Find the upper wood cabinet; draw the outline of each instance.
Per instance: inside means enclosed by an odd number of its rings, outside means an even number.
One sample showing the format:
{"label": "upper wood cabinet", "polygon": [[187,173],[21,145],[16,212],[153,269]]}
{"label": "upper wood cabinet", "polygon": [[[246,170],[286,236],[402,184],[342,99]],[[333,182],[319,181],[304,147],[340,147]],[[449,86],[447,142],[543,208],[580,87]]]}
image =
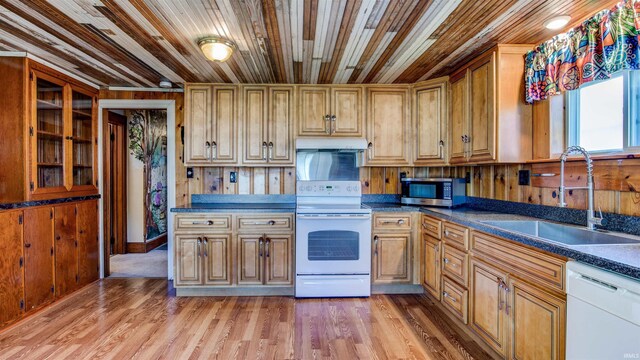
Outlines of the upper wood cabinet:
{"label": "upper wood cabinet", "polygon": [[185,164],[189,165],[198,166],[217,164],[234,164],[238,162],[237,151],[238,147],[237,142],[238,102],[237,87],[230,85],[196,84],[185,84]]}
{"label": "upper wood cabinet", "polygon": [[0,74],[7,85],[0,89],[0,131],[7,149],[11,149],[0,154],[0,167],[13,170],[0,175],[0,203],[50,199],[97,194],[97,90],[89,87],[65,75],[25,58],[1,58],[0,63]]}
{"label": "upper wood cabinet", "polygon": [[243,165],[273,165],[277,166],[290,165],[294,164],[293,133],[294,105],[294,88],[290,86],[243,86],[242,106],[244,122],[243,127]]}
{"label": "upper wood cabinet", "polygon": [[298,105],[299,109],[298,136],[338,136],[363,137],[363,104],[362,87],[346,86],[316,86],[298,86]]}
{"label": "upper wood cabinet", "polygon": [[417,84],[414,88],[413,92],[414,100],[414,121],[412,126],[414,139],[413,164],[417,166],[442,165],[447,164],[447,156],[446,151],[449,141],[449,137],[447,132],[448,114],[448,78],[445,77]]}
{"label": "upper wood cabinet", "polygon": [[450,160],[451,164],[462,163],[523,162],[532,158],[532,107],[524,102],[524,54],[531,49],[532,45],[498,45],[451,75],[451,100],[450,121],[451,133]]}
{"label": "upper wood cabinet", "polygon": [[410,95],[408,87],[370,86],[367,90],[367,138],[369,142],[366,166],[401,166],[410,164],[410,127],[411,123],[410,106]]}

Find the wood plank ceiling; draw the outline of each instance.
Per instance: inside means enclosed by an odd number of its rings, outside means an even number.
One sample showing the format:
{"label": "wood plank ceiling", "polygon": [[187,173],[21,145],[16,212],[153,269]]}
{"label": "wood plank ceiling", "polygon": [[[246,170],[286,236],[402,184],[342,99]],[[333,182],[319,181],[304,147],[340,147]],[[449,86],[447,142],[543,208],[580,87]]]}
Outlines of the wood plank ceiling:
{"label": "wood plank ceiling", "polygon": [[[543,28],[543,21],[555,15],[570,14],[575,22],[612,5],[618,0],[265,0],[0,0],[0,51],[31,53],[101,86],[155,87],[162,78],[178,84],[189,82],[278,83],[410,83],[444,75],[497,43],[539,43],[558,33]],[[239,49],[226,64],[206,61],[196,43],[198,39],[213,35],[232,39]]]}

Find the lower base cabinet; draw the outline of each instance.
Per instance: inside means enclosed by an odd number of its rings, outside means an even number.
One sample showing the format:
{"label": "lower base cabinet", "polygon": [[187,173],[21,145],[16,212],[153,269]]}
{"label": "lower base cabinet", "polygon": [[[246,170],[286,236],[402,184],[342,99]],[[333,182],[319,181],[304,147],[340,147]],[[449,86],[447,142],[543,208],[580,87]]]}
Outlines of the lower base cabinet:
{"label": "lower base cabinet", "polygon": [[292,253],[291,246],[293,238],[291,235],[281,234],[243,234],[238,235],[239,257],[238,267],[239,273],[238,284],[253,285],[292,285]]}
{"label": "lower base cabinet", "polygon": [[439,301],[441,298],[441,241],[438,240],[425,233],[422,234],[423,240],[423,257],[424,261],[423,268],[423,285],[424,289]]}
{"label": "lower base cabinet", "polygon": [[396,234],[380,233],[376,233],[373,237],[373,272],[372,283],[405,283],[411,281],[410,272],[410,254],[411,233],[400,233]]}
{"label": "lower base cabinet", "polygon": [[73,203],[65,203],[53,206],[41,206],[0,212],[0,327],[15,321],[35,310],[71,293],[99,278],[98,207],[97,199]]}
{"label": "lower base cabinet", "polygon": [[176,276],[176,285],[230,285],[232,281],[231,270],[231,234],[209,234],[193,235],[185,234],[175,236],[177,257]]}

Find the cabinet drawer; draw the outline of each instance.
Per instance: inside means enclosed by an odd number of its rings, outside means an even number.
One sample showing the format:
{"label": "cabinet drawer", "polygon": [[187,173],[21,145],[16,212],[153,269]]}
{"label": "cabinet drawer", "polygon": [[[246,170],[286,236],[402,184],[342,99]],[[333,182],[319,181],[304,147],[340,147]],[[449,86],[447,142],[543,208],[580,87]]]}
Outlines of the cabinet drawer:
{"label": "cabinet drawer", "polygon": [[467,290],[445,276],[442,279],[442,302],[445,307],[466,324],[467,324],[468,298],[468,290]]}
{"label": "cabinet drawer", "polygon": [[441,239],[441,235],[442,223],[440,220],[423,215],[422,218],[422,224],[421,224],[423,232],[436,239]]}
{"label": "cabinet drawer", "polygon": [[467,286],[468,282],[468,255],[462,251],[445,244],[443,247],[443,251],[442,270],[444,274],[464,285]]}
{"label": "cabinet drawer", "polygon": [[472,231],[471,238],[471,250],[474,256],[482,258],[486,261],[495,263],[515,275],[543,286],[550,286],[553,290],[558,290],[564,293],[565,289],[565,270],[566,260],[561,259],[531,248],[516,243],[511,241],[496,237],[477,231]]}
{"label": "cabinet drawer", "polygon": [[455,246],[463,250],[468,250],[468,246],[469,232],[468,228],[455,224],[447,222],[444,222],[442,228],[443,226],[443,233],[442,237],[445,242],[450,245]]}
{"label": "cabinet drawer", "polygon": [[393,214],[374,214],[374,218],[373,223],[374,229],[379,230],[411,230],[411,215],[406,213],[395,213]]}
{"label": "cabinet drawer", "polygon": [[231,215],[209,215],[197,214],[195,215],[180,215],[176,216],[176,230],[194,230],[203,231],[231,231]]}
{"label": "cabinet drawer", "polygon": [[238,231],[243,232],[268,231],[293,231],[293,215],[285,215],[279,214],[277,215],[262,215],[238,216],[237,221],[237,227]]}

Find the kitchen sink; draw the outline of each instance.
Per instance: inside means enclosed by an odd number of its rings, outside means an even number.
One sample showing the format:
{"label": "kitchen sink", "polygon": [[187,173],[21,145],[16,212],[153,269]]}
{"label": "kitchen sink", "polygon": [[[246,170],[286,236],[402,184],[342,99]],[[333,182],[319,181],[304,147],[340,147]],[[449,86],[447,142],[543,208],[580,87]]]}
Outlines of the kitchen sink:
{"label": "kitchen sink", "polygon": [[574,226],[560,224],[543,221],[483,221],[483,223],[506,230],[516,232],[541,238],[547,240],[572,246],[577,245],[603,245],[626,244],[640,244],[640,238],[629,235],[590,230]]}

